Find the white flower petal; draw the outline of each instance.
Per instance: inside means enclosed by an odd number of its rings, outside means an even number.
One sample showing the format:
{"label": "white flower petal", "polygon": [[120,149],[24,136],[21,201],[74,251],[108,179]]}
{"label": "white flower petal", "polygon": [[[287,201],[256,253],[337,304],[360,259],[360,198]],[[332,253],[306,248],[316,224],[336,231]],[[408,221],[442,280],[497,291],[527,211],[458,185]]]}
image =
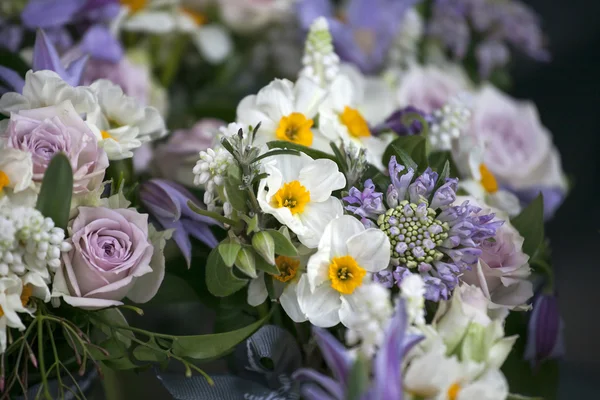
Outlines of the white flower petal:
{"label": "white flower petal", "polygon": [[298,234],[298,238],[302,244],[310,248],[317,248],[327,225],[331,221],[343,215],[343,206],[340,200],[331,196],[328,200],[318,203],[311,203],[307,204],[303,212],[298,215],[304,229],[302,233]]}
{"label": "white flower petal", "polygon": [[192,37],[193,41],[207,61],[214,64],[218,64],[226,59],[232,51],[233,45],[231,38],[227,31],[217,24],[212,24],[199,27]]}
{"label": "white flower petal", "polygon": [[361,222],[355,218],[350,216],[344,215],[332,221],[326,226],[319,243],[319,249],[329,249],[331,257],[336,257],[348,255],[347,240],[351,237],[365,230],[365,229]]}
{"label": "white flower petal", "polygon": [[313,290],[317,287],[320,286],[329,280],[329,266],[331,262],[330,253],[328,248],[320,250],[309,258],[307,265],[307,277],[310,284],[311,290]]}
{"label": "white flower petal", "polygon": [[390,243],[386,234],[379,229],[371,228],[350,237],[347,241],[348,254],[354,258],[360,266],[370,272],[377,272],[387,268],[390,258]]}
{"label": "white flower petal", "polygon": [[317,159],[307,164],[300,170],[298,179],[303,186],[310,192],[310,196],[311,202],[322,202],[328,199],[331,195],[332,191],[344,188],[346,184],[345,175],[338,171],[338,166],[334,161],[326,159]]}
{"label": "white flower petal", "polygon": [[308,118],[313,118],[317,113],[319,106],[327,94],[327,92],[311,79],[307,77],[300,77],[294,86],[295,104],[295,110],[303,114]]}
{"label": "white flower petal", "polygon": [[297,291],[298,283],[296,282],[290,282],[286,287],[283,292],[279,300],[283,309],[284,309],[287,314],[293,321],[298,323],[306,321],[307,319],[305,315],[302,311],[299,304]]}
{"label": "white flower petal", "polygon": [[339,293],[326,284],[317,287],[315,290],[311,292],[307,277],[303,276],[300,280],[297,288],[298,302],[302,311],[307,317],[312,324],[321,327],[331,327],[336,325],[340,322],[339,315],[339,310],[341,303]]}
{"label": "white flower petal", "polygon": [[263,303],[267,299],[268,295],[266,285],[264,279],[264,274],[265,273],[261,272],[256,279],[251,280],[248,286],[247,301],[249,305],[255,307]]}

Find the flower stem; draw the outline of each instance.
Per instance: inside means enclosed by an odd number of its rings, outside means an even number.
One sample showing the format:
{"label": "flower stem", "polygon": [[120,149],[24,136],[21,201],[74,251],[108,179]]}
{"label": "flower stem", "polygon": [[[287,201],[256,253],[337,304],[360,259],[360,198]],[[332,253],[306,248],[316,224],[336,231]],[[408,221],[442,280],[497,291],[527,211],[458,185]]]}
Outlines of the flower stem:
{"label": "flower stem", "polygon": [[38,326],[38,347],[39,365],[42,382],[42,386],[44,391],[44,395],[47,399],[52,400],[48,387],[48,382],[44,357],[43,340],[43,329],[44,325],[43,320],[43,316],[39,313],[36,319]]}
{"label": "flower stem", "polygon": [[184,35],[182,35],[176,39],[169,56],[169,59],[163,69],[161,77],[161,82],[164,88],[168,88],[172,81],[175,76],[180,64],[182,56],[187,45],[187,37]]}

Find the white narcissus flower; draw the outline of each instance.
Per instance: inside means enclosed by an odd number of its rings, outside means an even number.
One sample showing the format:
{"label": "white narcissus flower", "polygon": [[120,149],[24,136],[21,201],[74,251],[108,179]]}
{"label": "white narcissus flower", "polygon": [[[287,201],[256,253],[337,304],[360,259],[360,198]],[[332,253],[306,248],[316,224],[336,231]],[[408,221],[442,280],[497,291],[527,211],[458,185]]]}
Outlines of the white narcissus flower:
{"label": "white narcissus flower", "polygon": [[467,135],[463,135],[454,143],[452,151],[454,159],[461,174],[461,179],[459,182],[459,187],[478,200],[505,212],[511,217],[518,215],[522,209],[519,199],[511,192],[500,187],[495,176],[488,168],[484,162],[485,147],[476,139]]}
{"label": "white narcissus flower", "polygon": [[332,220],[343,215],[343,206],[339,199],[332,196],[332,191],[344,188],[346,184],[345,178],[333,161],[326,159],[320,159],[314,160],[302,152],[300,155],[284,155],[271,157],[271,162],[264,163],[264,170],[269,176],[260,182],[257,198],[263,212],[273,215],[279,222],[285,225],[298,236],[300,242],[310,248],[315,248],[318,244],[325,226]]}
{"label": "white narcissus flower", "polygon": [[77,113],[82,114],[90,112],[96,107],[97,103],[96,97],[91,89],[83,86],[73,87],[63,80],[59,75],[52,71],[44,70],[34,72],[30,70],[25,77],[25,84],[23,88],[22,94],[14,92],[5,93],[0,99],[0,113],[7,115],[14,112],[57,105],[69,100]]}
{"label": "white narcissus flower", "polygon": [[191,8],[181,6],[181,0],[151,0],[142,2],[129,0],[122,1],[127,7],[126,15],[121,23],[122,30],[147,32],[157,34],[176,33],[189,34],[192,40],[205,59],[212,63],[220,63],[230,54],[233,48],[233,42],[228,32],[221,25],[213,23],[208,24],[206,14]]}
{"label": "white narcissus flower", "polygon": [[298,285],[298,299],[301,309],[312,324],[322,327],[331,327],[343,321],[341,317],[352,312],[349,308],[355,303],[360,303],[362,291],[356,290],[370,279],[369,273],[381,271],[388,266],[390,258],[390,247],[389,240],[383,231],[374,228],[366,229],[360,221],[350,216],[341,216],[328,224],[322,234],[317,251],[309,260],[307,267],[307,274],[302,277]]}
{"label": "white narcissus flower", "polygon": [[21,192],[32,187],[33,169],[32,157],[31,153],[12,148],[6,147],[0,149],[0,197],[5,189],[10,189],[14,193]]}
{"label": "white narcissus flower", "polygon": [[403,387],[409,399],[440,400],[504,400],[508,395],[508,384],[502,373],[496,368],[486,369],[483,364],[467,360],[459,362],[456,356],[446,356],[446,346],[439,342],[429,350],[429,351],[418,357],[412,359],[404,374]]}
{"label": "white narcissus flower", "polygon": [[314,124],[314,119],[317,114],[319,106],[326,96],[327,92],[309,78],[301,77],[295,84],[288,80],[276,79],[256,94],[245,97],[239,104],[237,110],[237,122],[243,125],[256,127],[260,123],[260,128],[256,133],[255,144],[263,144],[270,141],[281,140],[325,151],[331,152],[328,140],[313,128]]}
{"label": "white narcissus flower", "polygon": [[144,143],[162,137],[167,133],[164,121],[158,110],[153,107],[142,105],[138,100],[123,93],[121,87],[105,79],[99,79],[90,86],[97,96],[99,105],[88,115],[87,122],[98,138],[102,146],[111,160],[118,160],[133,157],[132,150],[138,148]]}
{"label": "white narcissus flower", "polygon": [[336,142],[352,142],[367,149],[367,160],[381,170],[385,169],[381,159],[386,148],[392,138],[379,138],[371,135],[370,126],[374,126],[383,121],[394,109],[394,101],[392,89],[380,78],[364,77],[354,66],[344,65],[341,70],[341,74],[334,79],[329,88],[329,95],[319,108],[319,130],[330,140]]}
{"label": "white narcissus flower", "polygon": [[[297,286],[305,268],[300,259],[295,257],[279,256],[275,260],[276,265],[280,272],[280,275],[272,275],[275,294],[278,296],[280,304],[289,317],[295,322],[302,322],[306,321],[306,317],[299,307],[297,293]],[[256,307],[264,302],[268,296],[267,288],[265,282],[265,272],[259,272],[258,277],[250,281],[248,288],[248,294],[247,299],[249,304]]]}

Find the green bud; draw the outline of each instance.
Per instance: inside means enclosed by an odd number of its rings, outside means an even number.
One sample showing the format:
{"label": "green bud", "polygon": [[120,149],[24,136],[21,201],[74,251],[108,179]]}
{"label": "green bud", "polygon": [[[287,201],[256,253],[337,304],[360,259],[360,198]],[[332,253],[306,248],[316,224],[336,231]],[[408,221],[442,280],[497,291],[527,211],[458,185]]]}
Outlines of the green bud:
{"label": "green bud", "polygon": [[267,232],[261,231],[253,235],[252,240],[252,246],[260,256],[271,265],[275,265],[275,243],[272,236]]}
{"label": "green bud", "polygon": [[223,242],[218,245],[218,250],[225,264],[229,267],[233,266],[237,258],[238,254],[242,247],[239,243],[235,242],[231,242],[227,240]]}
{"label": "green bud", "polygon": [[235,264],[238,269],[251,278],[257,278],[255,259],[254,253],[251,247],[242,247],[238,254],[236,259]]}

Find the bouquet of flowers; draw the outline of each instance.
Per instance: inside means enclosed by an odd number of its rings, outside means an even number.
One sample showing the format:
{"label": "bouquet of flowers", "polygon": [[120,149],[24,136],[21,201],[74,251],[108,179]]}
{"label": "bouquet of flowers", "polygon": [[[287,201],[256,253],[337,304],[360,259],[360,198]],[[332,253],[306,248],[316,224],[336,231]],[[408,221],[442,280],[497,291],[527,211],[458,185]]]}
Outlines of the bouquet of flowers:
{"label": "bouquet of flowers", "polygon": [[[544,223],[563,202],[569,188],[558,153],[533,104],[516,100],[501,91],[510,87],[510,56],[512,48],[543,62],[549,58],[536,15],[517,0],[356,0],[340,1],[314,0],[141,0],[10,0],[0,6],[0,248],[0,395],[4,398],[85,398],[90,382],[110,369],[142,371],[150,366],[174,398],[371,399],[524,399],[539,394],[555,366],[547,360],[562,354],[562,329]],[[144,302],[159,307],[173,301],[202,302],[207,314],[192,317],[204,321],[211,334],[175,335],[139,327]],[[225,357],[230,361],[226,373],[206,369],[202,363]],[[183,366],[185,372],[174,372],[172,364]]]}

